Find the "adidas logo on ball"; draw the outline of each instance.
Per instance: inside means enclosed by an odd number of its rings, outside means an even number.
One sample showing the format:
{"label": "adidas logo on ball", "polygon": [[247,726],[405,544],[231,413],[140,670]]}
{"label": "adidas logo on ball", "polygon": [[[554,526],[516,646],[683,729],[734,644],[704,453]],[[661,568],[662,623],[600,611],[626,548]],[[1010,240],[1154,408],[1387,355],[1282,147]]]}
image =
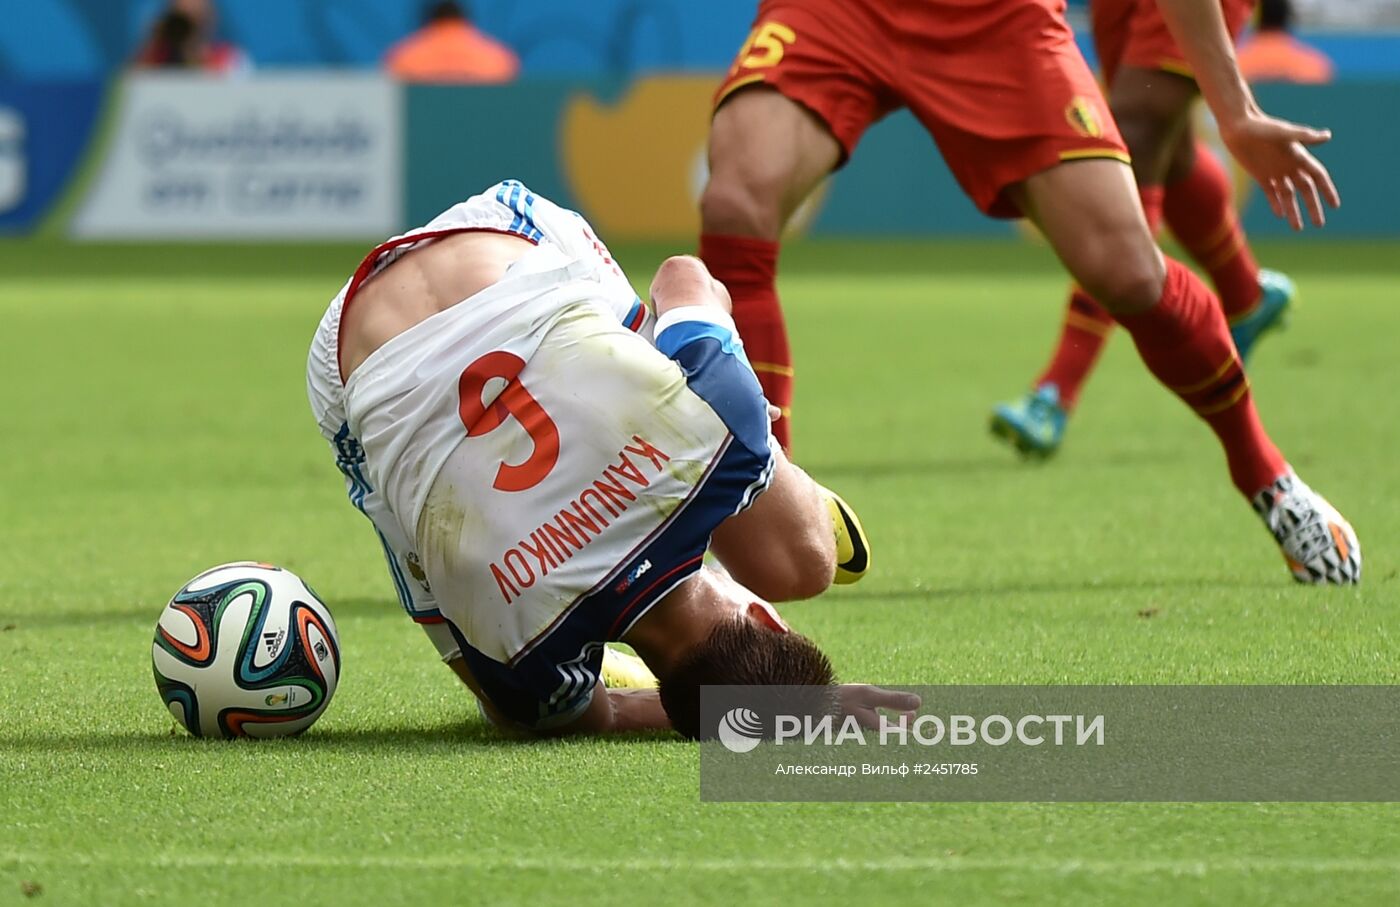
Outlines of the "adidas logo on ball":
{"label": "adidas logo on ball", "polygon": [[296,575],[278,568],[251,562],[235,562],[207,569],[182,587],[165,606],[158,620],[151,648],[152,668],[158,694],[171,716],[193,735],[207,737],[281,737],[299,734],[320,718],[337,686],[340,669],[339,640],[330,610]]}

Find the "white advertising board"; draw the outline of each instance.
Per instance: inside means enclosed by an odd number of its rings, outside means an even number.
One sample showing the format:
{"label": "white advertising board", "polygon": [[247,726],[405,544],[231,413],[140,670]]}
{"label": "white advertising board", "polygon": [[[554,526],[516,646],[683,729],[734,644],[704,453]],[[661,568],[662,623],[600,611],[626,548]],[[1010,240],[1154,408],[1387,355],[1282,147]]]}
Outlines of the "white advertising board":
{"label": "white advertising board", "polygon": [[75,237],[114,239],[316,238],[381,237],[398,231],[401,222],[402,88],[377,75],[273,75],[230,80],[199,76],[154,74],[126,78],[95,175],[70,229]]}

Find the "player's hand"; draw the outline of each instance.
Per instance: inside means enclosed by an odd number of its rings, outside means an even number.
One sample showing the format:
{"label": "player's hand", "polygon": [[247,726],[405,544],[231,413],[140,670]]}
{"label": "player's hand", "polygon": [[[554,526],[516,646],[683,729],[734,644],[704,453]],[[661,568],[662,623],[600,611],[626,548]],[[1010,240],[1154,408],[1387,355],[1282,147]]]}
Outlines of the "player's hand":
{"label": "player's hand", "polygon": [[1255,110],[1231,126],[1221,123],[1221,135],[1236,160],[1262,186],[1274,215],[1288,221],[1294,230],[1302,230],[1303,222],[1298,199],[1300,194],[1311,221],[1318,228],[1325,224],[1324,202],[1333,208],[1340,207],[1340,196],[1327,170],[1305,147],[1324,143],[1331,139],[1331,132],[1288,122]]}
{"label": "player's hand", "polygon": [[907,716],[912,715],[921,705],[920,697],[911,693],[884,689],[873,685],[857,684],[844,684],[838,687],[838,698],[842,714],[855,716],[859,724],[864,728],[871,729],[879,727],[881,709],[889,710]]}

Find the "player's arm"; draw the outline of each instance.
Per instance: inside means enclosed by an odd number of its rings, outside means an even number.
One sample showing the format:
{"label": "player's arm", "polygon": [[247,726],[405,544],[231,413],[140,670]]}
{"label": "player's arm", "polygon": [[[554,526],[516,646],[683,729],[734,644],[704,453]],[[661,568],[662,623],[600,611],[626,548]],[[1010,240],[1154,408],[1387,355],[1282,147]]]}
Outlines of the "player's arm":
{"label": "player's arm", "polygon": [[600,680],[595,687],[589,706],[574,722],[542,732],[548,736],[575,735],[594,735],[654,730],[669,730],[673,727],[661,704],[658,689],[607,689]]}
{"label": "player's arm", "polygon": [[1332,133],[1270,117],[1260,109],[1238,66],[1219,0],[1157,0],[1160,11],[1193,71],[1196,80],[1219,125],[1221,136],[1238,162],[1262,187],[1276,216],[1287,219],[1296,230],[1303,227],[1297,196],[1301,194],[1313,224],[1320,227],[1325,223],[1324,203],[1338,208],[1341,198],[1327,170],[1304,146],[1328,142]]}
{"label": "player's arm", "polygon": [[540,728],[528,727],[506,717],[487,697],[464,659],[459,657],[447,663],[476,696],[488,720],[497,727],[528,736],[556,736],[597,735],[652,730],[669,730],[672,726],[663,709],[656,689],[607,689],[600,680],[594,687],[587,707],[574,719],[564,724]]}
{"label": "player's arm", "polygon": [[[714,376],[707,383],[726,387],[729,404],[720,415],[740,439],[765,447],[769,422],[778,417],[779,411],[764,400],[757,378],[743,351],[742,343],[732,318],[732,300],[724,285],[712,277],[702,262],[691,256],[675,256],[666,260],[658,270],[649,291],[655,316],[653,342],[660,351],[681,365],[695,390],[695,375],[703,371]],[[692,345],[707,338],[717,342],[719,348],[706,351]],[[751,399],[759,405],[750,412],[744,403]],[[697,388],[698,393],[714,406],[718,403]]]}

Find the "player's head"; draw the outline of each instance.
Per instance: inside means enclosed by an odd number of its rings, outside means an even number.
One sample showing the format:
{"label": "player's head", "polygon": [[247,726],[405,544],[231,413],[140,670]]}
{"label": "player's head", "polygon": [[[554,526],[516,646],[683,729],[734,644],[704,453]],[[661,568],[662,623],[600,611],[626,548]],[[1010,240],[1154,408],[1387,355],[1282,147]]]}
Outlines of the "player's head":
{"label": "player's head", "polygon": [[1291,0],[1260,0],[1258,16],[1258,30],[1263,31],[1287,31],[1291,28],[1292,20]]}
{"label": "player's head", "polygon": [[197,29],[204,31],[212,30],[216,14],[211,0],[170,0],[169,11],[187,16]]}
{"label": "player's head", "polygon": [[828,657],[809,639],[788,629],[767,605],[755,602],[742,612],[715,623],[707,636],[691,647],[659,681],[660,700],[675,730],[689,739],[700,738],[700,689],[707,685],[746,685],[828,686],[834,683],[834,673]]}
{"label": "player's head", "polygon": [[173,11],[161,16],[155,24],[150,45],[147,51],[147,62],[154,65],[174,67],[193,66],[198,65],[201,52],[197,23],[183,12]]}
{"label": "player's head", "polygon": [[424,6],[423,21],[427,24],[444,21],[464,20],[468,22],[472,20],[470,9],[465,3],[457,0],[434,0]]}

